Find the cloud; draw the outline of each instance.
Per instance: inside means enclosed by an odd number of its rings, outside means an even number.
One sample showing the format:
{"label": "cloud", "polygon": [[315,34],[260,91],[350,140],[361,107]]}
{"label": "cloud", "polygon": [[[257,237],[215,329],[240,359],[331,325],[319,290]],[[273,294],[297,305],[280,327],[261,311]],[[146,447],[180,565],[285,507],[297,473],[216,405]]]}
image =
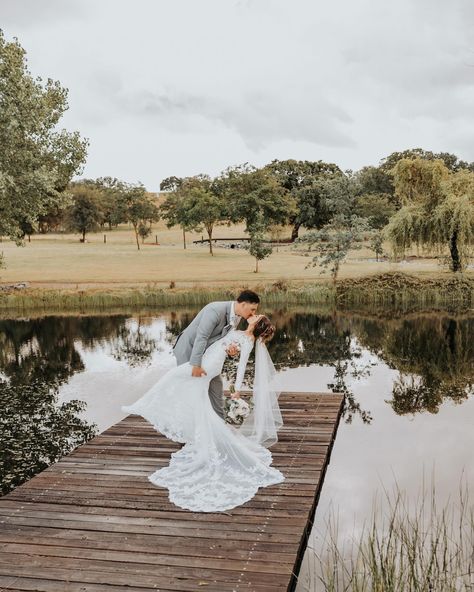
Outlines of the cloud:
{"label": "cloud", "polygon": [[79,0],[0,0],[0,13],[2,26],[26,26],[36,28],[41,25],[66,19],[86,18],[84,7]]}
{"label": "cloud", "polygon": [[124,111],[146,118],[153,117],[161,126],[176,130],[202,129],[203,119],[212,125],[221,125],[235,131],[250,148],[258,150],[272,142],[284,140],[313,142],[318,145],[351,147],[355,145],[354,140],[342,130],[343,125],[351,121],[350,116],[342,109],[332,104],[321,96],[295,93],[284,89],[277,89],[271,92],[266,89],[255,90],[229,96],[202,96],[181,92],[166,94],[155,94],[148,91],[144,91],[116,96],[116,104]]}
{"label": "cloud", "polygon": [[151,0],[42,0],[38,2],[0,0],[6,35],[16,35],[27,50],[30,70],[35,74],[60,80],[69,90],[70,109],[62,120],[67,128],[79,130],[92,141],[86,175],[110,174],[129,179],[140,179],[155,188],[161,177],[198,172],[217,173],[228,165],[247,161],[260,165],[274,158],[324,159],[352,169],[375,163],[391,152],[415,146],[458,153],[464,160],[474,160],[472,105],[474,97],[474,3],[470,0],[400,0],[393,2],[336,0],[332,3],[316,3],[312,0],[213,0],[162,2]]}

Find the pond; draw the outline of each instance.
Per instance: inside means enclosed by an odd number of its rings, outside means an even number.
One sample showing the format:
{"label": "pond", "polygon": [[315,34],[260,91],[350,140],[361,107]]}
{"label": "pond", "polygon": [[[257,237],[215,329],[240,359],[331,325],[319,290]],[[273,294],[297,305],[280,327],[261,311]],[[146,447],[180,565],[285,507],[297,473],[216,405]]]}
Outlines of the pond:
{"label": "pond", "polygon": [[[317,589],[312,548],[318,550],[329,514],[336,510],[340,532],[349,536],[369,517],[375,492],[392,488],[395,483],[410,496],[417,497],[423,480],[435,473],[438,499],[443,500],[456,493],[462,475],[469,488],[474,484],[474,468],[471,459],[474,446],[474,314],[424,313],[401,316],[385,313],[376,315],[335,311],[315,312],[310,309],[272,310],[277,332],[268,348],[286,390],[345,392],[346,404],[320,498],[313,531],[301,574],[298,592]],[[179,310],[154,313],[32,317],[0,320],[0,432],[1,441],[0,476],[3,494],[9,491],[76,446],[122,419],[121,406],[135,401],[167,370],[171,344],[197,311]]]}

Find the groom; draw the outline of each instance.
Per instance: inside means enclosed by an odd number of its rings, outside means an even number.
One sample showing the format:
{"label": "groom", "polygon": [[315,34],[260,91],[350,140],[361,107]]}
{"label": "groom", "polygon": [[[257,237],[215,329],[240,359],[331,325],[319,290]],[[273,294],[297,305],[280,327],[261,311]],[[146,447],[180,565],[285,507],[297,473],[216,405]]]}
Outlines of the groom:
{"label": "groom", "polygon": [[[197,315],[183,332],[179,334],[174,346],[174,352],[178,365],[188,362],[192,365],[192,376],[200,377],[206,374],[205,370],[201,367],[202,358],[205,351],[211,344],[227,334],[230,329],[236,328],[242,318],[247,319],[256,313],[260,300],[257,294],[250,290],[243,290],[235,301],[212,302],[206,305]],[[209,383],[209,397],[214,410],[220,417],[224,418],[223,401],[223,385],[221,376],[216,376]],[[236,347],[231,345],[227,350],[229,355],[235,355],[238,351]]]}

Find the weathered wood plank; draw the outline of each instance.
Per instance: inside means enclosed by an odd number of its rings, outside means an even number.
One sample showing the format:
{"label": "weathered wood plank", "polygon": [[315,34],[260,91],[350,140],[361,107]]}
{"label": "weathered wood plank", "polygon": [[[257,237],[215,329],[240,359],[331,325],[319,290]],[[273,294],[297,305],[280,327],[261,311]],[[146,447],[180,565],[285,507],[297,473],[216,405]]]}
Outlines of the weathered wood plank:
{"label": "weathered wood plank", "polygon": [[238,591],[269,592],[294,589],[342,408],[343,396],[331,393],[281,393],[280,400],[284,422],[278,442],[272,449],[274,463],[287,477],[283,483],[261,489],[252,500],[228,512],[216,513],[192,513],[170,504],[167,490],[150,484],[147,475],[168,463],[170,454],[181,447],[158,434],[142,417],[128,416],[9,494],[0,499],[0,590],[51,592],[107,592],[156,590],[182,592],[203,589],[214,592]]}

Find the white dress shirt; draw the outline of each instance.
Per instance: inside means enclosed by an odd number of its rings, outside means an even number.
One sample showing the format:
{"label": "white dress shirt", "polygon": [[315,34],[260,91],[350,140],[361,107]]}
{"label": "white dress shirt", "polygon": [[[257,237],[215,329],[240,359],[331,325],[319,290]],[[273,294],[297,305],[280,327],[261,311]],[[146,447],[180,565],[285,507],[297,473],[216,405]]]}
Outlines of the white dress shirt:
{"label": "white dress shirt", "polygon": [[235,303],[236,302],[232,301],[231,306],[229,321],[229,324],[233,325],[234,330],[238,325],[241,319],[241,317],[240,316],[235,314]]}

